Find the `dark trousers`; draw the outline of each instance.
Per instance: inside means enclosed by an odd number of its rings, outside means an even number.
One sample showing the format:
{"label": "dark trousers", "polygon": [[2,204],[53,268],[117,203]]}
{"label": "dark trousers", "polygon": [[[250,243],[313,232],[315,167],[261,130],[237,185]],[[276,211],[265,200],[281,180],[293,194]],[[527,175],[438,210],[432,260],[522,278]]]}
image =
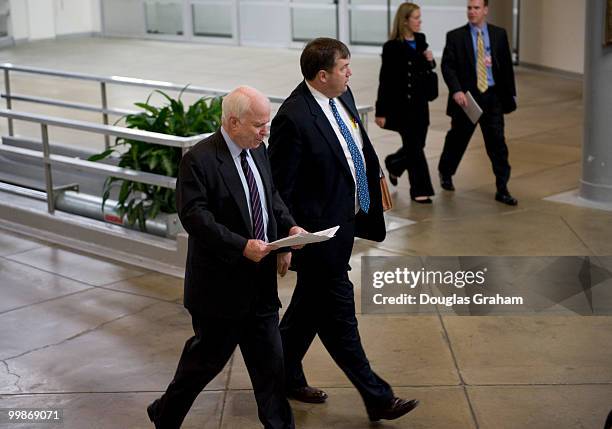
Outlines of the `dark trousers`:
{"label": "dark trousers", "polygon": [[322,275],[312,275],[314,271],[299,271],[295,290],[290,304],[280,324],[280,328],[284,351],[287,385],[289,389],[307,386],[307,382],[302,367],[302,359],[317,334],[335,362],[359,391],[367,408],[389,405],[394,395],[390,386],[372,370],[361,344],[355,310],[353,287],[346,272],[333,277],[326,277]]}
{"label": "dark trousers", "polygon": [[159,429],[170,429],[179,428],[197,396],[204,388],[225,366],[238,344],[239,345],[251,379],[257,403],[259,419],[266,429],[291,429],[295,427],[291,410],[285,395],[283,358],[281,341],[278,326],[278,311],[261,314],[254,314],[238,320],[204,317],[192,314],[192,323],[195,334],[185,344],[174,378],[161,398],[156,412]]}
{"label": "dark trousers", "polygon": [[432,185],[426,157],[424,151],[428,129],[428,125],[425,123],[416,125],[409,130],[400,132],[402,140],[402,147],[396,152],[386,157],[385,162],[386,167],[390,174],[399,177],[407,170],[410,184],[410,194],[412,198],[423,196],[431,196],[435,194]]}
{"label": "dark trousers", "polygon": [[[479,121],[484,140],[487,153],[491,161],[493,171],[496,178],[496,184],[498,191],[505,192],[509,181],[511,168],[508,161],[508,150],[504,135],[504,118],[501,104],[492,87],[487,92],[473,96],[477,103],[482,107],[483,113]],[[442,176],[450,177],[454,175],[476,127],[462,111],[452,116],[451,129],[447,133],[442,154],[437,168]]]}

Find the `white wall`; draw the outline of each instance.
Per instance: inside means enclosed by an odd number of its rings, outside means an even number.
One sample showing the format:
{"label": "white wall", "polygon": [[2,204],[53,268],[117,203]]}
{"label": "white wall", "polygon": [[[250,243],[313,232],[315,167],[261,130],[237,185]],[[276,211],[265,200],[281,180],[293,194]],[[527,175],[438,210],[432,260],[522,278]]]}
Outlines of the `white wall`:
{"label": "white wall", "polygon": [[240,30],[240,44],[256,46],[277,46],[281,47],[286,46],[289,40],[291,28],[290,21],[291,17],[290,12],[289,5],[281,2],[277,3],[273,2],[261,2],[253,1],[239,3],[239,15],[241,18],[239,22]]}
{"label": "white wall", "polygon": [[460,5],[444,7],[430,7],[426,5],[421,7],[424,22],[422,28],[426,35],[428,44],[435,56],[441,57],[445,44],[447,32],[456,28],[463,26],[467,23],[466,10],[465,4]]}
{"label": "white wall", "polygon": [[[100,27],[99,22],[93,23],[94,14],[94,10],[99,8],[98,2],[90,0],[54,0],[55,28],[56,34],[59,35],[90,33],[94,31],[94,27]],[[42,0],[33,0],[37,2]]]}
{"label": "white wall", "polygon": [[22,0],[10,0],[10,25],[12,38],[17,41],[28,39],[29,35],[28,9],[26,1]]}
{"label": "white wall", "polygon": [[584,63],[585,24],[586,0],[561,1],[557,0],[529,0],[521,2],[520,23],[519,57],[521,62],[576,73],[583,73]]}
{"label": "white wall", "polygon": [[54,5],[52,0],[26,0],[27,7],[29,30],[28,39],[32,41],[42,39],[47,39],[55,37],[55,32]]}
{"label": "white wall", "polygon": [[100,32],[100,0],[10,0],[11,12],[11,34],[16,41],[30,41],[53,38],[67,35]]}
{"label": "white wall", "polygon": [[91,5],[92,3],[91,10],[91,31],[95,33],[101,33],[102,29],[100,28],[102,27],[101,2],[100,0],[91,0]]}

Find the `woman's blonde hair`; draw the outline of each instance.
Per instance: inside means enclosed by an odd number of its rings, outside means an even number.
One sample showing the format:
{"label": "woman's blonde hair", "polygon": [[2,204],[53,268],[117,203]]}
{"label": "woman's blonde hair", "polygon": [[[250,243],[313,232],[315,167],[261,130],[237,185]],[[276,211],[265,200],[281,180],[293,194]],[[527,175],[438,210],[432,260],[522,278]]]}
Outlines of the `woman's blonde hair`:
{"label": "woman's blonde hair", "polygon": [[415,11],[421,9],[417,4],[409,2],[404,2],[399,6],[394,18],[393,25],[390,33],[389,40],[404,39],[404,21],[408,19]]}

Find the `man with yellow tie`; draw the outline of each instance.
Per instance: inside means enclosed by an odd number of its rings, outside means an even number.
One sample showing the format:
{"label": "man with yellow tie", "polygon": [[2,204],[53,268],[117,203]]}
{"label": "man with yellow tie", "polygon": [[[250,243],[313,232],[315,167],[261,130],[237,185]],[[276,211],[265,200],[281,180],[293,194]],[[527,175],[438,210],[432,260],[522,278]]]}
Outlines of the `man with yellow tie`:
{"label": "man with yellow tie", "polygon": [[506,31],[502,28],[487,23],[488,0],[468,0],[467,13],[469,24],[448,32],[441,65],[442,73],[449,90],[447,113],[451,118],[451,128],[447,134],[438,167],[442,189],[449,191],[455,191],[452,179],[476,127],[461,108],[467,106],[466,92],[469,91],[483,111],[479,122],[496,181],[497,191],[494,198],[498,201],[511,206],[517,205],[517,200],[509,193],[507,185],[510,177],[511,168],[508,161],[508,151],[504,134],[504,115],[516,110],[516,89],[511,55]]}

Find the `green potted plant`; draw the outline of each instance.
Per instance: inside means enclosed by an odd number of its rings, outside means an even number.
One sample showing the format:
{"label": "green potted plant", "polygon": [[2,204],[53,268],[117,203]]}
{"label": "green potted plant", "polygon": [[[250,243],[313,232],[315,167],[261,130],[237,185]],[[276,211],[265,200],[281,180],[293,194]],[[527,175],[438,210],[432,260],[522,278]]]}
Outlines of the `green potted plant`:
{"label": "green potted plant", "polygon": [[[124,116],[126,127],[171,135],[187,137],[215,131],[220,126],[222,97],[202,97],[186,109],[181,99],[184,88],[176,99],[159,90],[153,91],[144,103],[134,103],[144,111]],[[110,177],[104,182],[102,207],[111,196],[112,190],[118,188],[117,209],[120,216],[126,217],[129,224],[133,225],[137,222],[140,230],[146,231],[145,219],[152,219],[160,213],[176,213],[175,190],[141,183],[115,177]],[[117,138],[110,148],[89,158],[91,162],[105,159],[114,154],[119,155],[118,166],[150,173],[176,177],[182,149],[121,138]],[[169,102],[160,108],[150,104],[151,96],[156,93],[161,95]]]}

